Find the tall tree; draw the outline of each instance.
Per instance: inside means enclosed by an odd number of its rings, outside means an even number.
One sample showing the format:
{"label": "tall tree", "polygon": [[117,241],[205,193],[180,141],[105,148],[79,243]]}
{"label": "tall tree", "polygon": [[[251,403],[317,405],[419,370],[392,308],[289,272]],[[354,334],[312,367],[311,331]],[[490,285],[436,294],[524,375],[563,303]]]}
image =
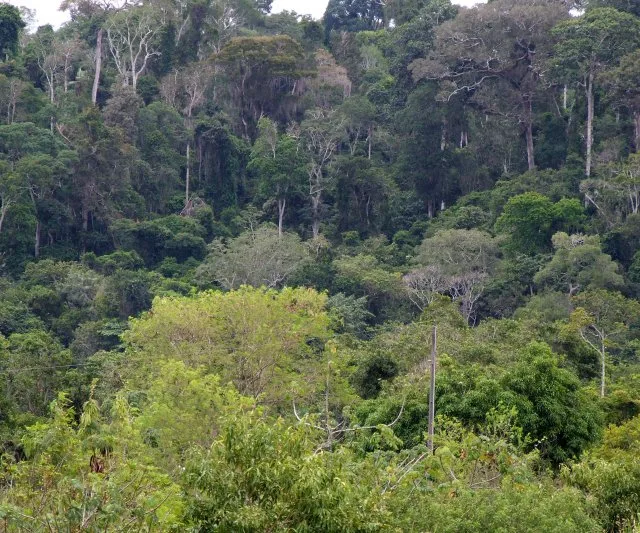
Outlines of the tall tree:
{"label": "tall tree", "polygon": [[308,156],[307,171],[309,187],[309,196],[311,204],[312,232],[314,239],[319,236],[324,207],[323,200],[329,186],[330,180],[328,168],[339,145],[339,141],[341,137],[342,119],[336,117],[334,111],[326,112],[319,110],[313,110],[301,125],[299,130],[290,130],[290,134],[300,138]]}
{"label": "tall tree", "polygon": [[621,58],[618,66],[604,71],[600,75],[598,79],[608,91],[608,96],[612,97],[613,101],[618,105],[628,109],[633,119],[633,148],[635,152],[640,152],[640,50],[636,50]]}
{"label": "tall tree", "polygon": [[574,298],[575,310],[572,314],[567,328],[578,332],[583,341],[599,355],[600,361],[600,396],[605,397],[605,391],[607,360],[610,350],[618,346],[620,341],[629,334],[629,328],[637,323],[640,318],[640,303],[626,298],[620,293],[603,290],[595,290],[582,293]]}
{"label": "tall tree", "polygon": [[324,16],[325,29],[327,42],[332,31],[349,31],[353,32],[382,29],[385,25],[384,1],[376,0],[329,0]]}
{"label": "tall tree", "polygon": [[302,192],[305,175],[305,163],[304,152],[297,139],[289,135],[280,135],[274,122],[267,118],[262,118],[258,123],[259,136],[255,143],[249,160],[248,169],[256,173],[259,179],[257,195],[269,201],[276,201],[278,213],[278,234],[282,237],[287,203]]}
{"label": "tall tree", "polygon": [[[496,0],[485,5],[460,12],[456,18],[442,24],[437,30],[436,48],[434,57],[418,59],[410,65],[415,80],[435,79],[447,82],[443,87],[444,97],[448,100],[457,94],[472,94],[476,103],[487,113],[505,114],[514,118],[522,127],[526,143],[528,169],[535,168],[533,129],[533,102],[536,96],[537,88],[550,48],[549,31],[560,21],[570,15],[562,0],[534,0],[524,3],[517,0]],[[500,96],[496,99],[491,92],[484,98],[483,86],[498,83]]]}
{"label": "tall tree", "polygon": [[449,294],[453,300],[460,303],[461,312],[466,321],[472,324],[475,320],[476,305],[484,290],[489,276],[494,270],[498,262],[499,254],[498,247],[495,241],[489,234],[476,230],[451,229],[439,232],[434,236],[424,240],[420,247],[416,261],[421,267],[404,278],[412,301],[420,308],[434,300],[433,293],[440,292]]}
{"label": "tall tree", "polygon": [[589,203],[595,207],[598,213],[609,227],[631,215],[639,214],[640,210],[640,154],[634,152],[625,161],[610,164],[600,170],[596,178],[587,179],[581,182],[580,189]]}
{"label": "tall tree", "polygon": [[229,82],[232,97],[239,111],[244,135],[249,138],[254,136],[257,122],[263,115],[277,118],[286,100],[293,98],[296,82],[306,73],[302,46],[289,36],[238,37],[231,40],[215,57],[216,63],[222,67]]}
{"label": "tall tree", "polygon": [[133,7],[121,11],[111,16],[107,22],[107,36],[110,50],[123,85],[131,85],[135,90],[139,77],[144,74],[152,58],[161,54],[154,38],[161,28],[164,22],[162,14],[150,8],[144,7]]}
{"label": "tall tree", "polygon": [[102,65],[104,53],[104,35],[105,31],[104,24],[108,15],[123,6],[127,6],[128,0],[63,0],[60,5],[60,10],[70,12],[72,19],[82,18],[90,21],[95,29],[96,35],[95,39],[94,68],[94,78],[92,86],[92,103],[95,105],[97,101],[99,86],[102,72]]}
{"label": "tall tree", "polygon": [[587,104],[585,176],[589,179],[592,169],[592,158],[595,109],[595,88],[598,81],[598,74],[603,70],[616,64],[621,57],[638,47],[640,43],[640,19],[632,15],[618,11],[612,8],[597,8],[588,11],[583,15],[560,23],[552,32],[559,41],[555,47],[552,63],[558,79],[568,83],[575,83],[584,89]]}
{"label": "tall tree", "polygon": [[9,56],[16,52],[21,32],[26,25],[22,18],[18,8],[7,3],[0,3],[0,52],[7,61]]}
{"label": "tall tree", "polygon": [[592,289],[615,289],[623,286],[624,281],[619,272],[620,267],[610,256],[602,252],[599,237],[576,234],[570,236],[562,231],[552,237],[555,253],[552,260],[539,271],[534,278],[535,283],[541,286],[568,293],[571,297],[582,291]]}

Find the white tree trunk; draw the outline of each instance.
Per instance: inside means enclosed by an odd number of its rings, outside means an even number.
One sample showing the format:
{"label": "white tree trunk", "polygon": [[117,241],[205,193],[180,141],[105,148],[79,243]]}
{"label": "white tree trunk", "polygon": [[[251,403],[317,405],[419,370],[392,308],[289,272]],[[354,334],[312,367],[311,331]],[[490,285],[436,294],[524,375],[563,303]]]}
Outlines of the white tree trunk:
{"label": "white tree trunk", "polygon": [[602,340],[600,353],[601,357],[601,375],[600,394],[600,398],[604,398],[605,394],[605,390],[606,368],[606,355],[604,342]]}
{"label": "white tree trunk", "polygon": [[594,76],[593,72],[590,72],[587,78],[585,87],[587,102],[587,109],[586,154],[586,161],[585,174],[588,179],[591,175],[592,159],[593,135],[594,107],[594,97],[593,90]]}
{"label": "white tree trunk", "polygon": [[639,153],[640,151],[640,111],[634,111],[633,115],[634,119],[634,152]]}
{"label": "white tree trunk", "polygon": [[189,203],[190,195],[190,142],[188,142],[186,152],[186,166],[185,189],[185,207],[187,207]]}
{"label": "white tree trunk", "polygon": [[97,39],[95,57],[95,70],[94,81],[92,91],[92,102],[95,106],[97,102],[97,96],[99,85],[100,78],[101,74],[102,60],[102,55],[103,53],[102,48],[103,34],[104,30],[100,28],[97,35]]}
{"label": "white tree trunk", "polygon": [[528,169],[530,171],[535,169],[534,143],[533,136],[533,130],[532,103],[530,97],[526,97],[523,101],[523,106],[525,121],[525,131],[527,155]]}
{"label": "white tree trunk", "polygon": [[283,222],[286,205],[286,199],[284,198],[279,198],[278,201],[278,232],[279,236],[282,236],[283,232]]}

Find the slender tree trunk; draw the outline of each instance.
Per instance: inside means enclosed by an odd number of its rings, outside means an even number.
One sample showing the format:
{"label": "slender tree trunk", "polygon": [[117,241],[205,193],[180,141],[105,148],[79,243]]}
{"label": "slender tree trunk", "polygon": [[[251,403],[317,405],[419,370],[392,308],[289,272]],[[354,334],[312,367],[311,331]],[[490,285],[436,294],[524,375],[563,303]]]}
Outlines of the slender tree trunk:
{"label": "slender tree trunk", "polygon": [[593,135],[594,105],[594,96],[593,92],[594,74],[591,70],[588,75],[586,82],[585,89],[587,101],[587,120],[586,143],[586,161],[585,174],[588,179],[591,175],[592,157]]}
{"label": "slender tree trunk", "polygon": [[604,399],[605,393],[605,389],[606,367],[606,355],[604,341],[602,341],[600,350],[601,354],[601,374],[600,397]]}
{"label": "slender tree trunk", "polygon": [[40,250],[41,228],[40,220],[36,219],[35,240],[34,250],[34,254],[36,259],[39,258]]}
{"label": "slender tree trunk", "polygon": [[[50,103],[54,106],[55,104],[55,93],[54,76],[54,72],[51,70],[50,75],[49,91]],[[52,134],[54,133],[55,117],[51,115],[50,120],[50,129]]]}
{"label": "slender tree trunk", "polygon": [[636,153],[640,152],[640,110],[633,111],[634,123],[634,150]]}
{"label": "slender tree trunk", "polygon": [[565,83],[563,90],[563,109],[566,113],[568,106],[568,89],[566,84]]}
{"label": "slender tree trunk", "polygon": [[430,381],[429,400],[428,423],[428,437],[427,446],[430,454],[433,454],[434,448],[434,432],[435,410],[436,373],[437,341],[437,326],[434,324],[432,332],[432,344],[430,366]]}
{"label": "slender tree trunk", "polygon": [[185,207],[187,207],[189,203],[190,193],[190,142],[188,142],[186,152],[186,166],[185,189]]}
{"label": "slender tree trunk", "polygon": [[528,94],[523,100],[523,105],[525,121],[525,131],[527,155],[528,169],[530,171],[535,169],[534,141],[533,138],[533,128],[532,105],[531,98]]}
{"label": "slender tree trunk", "polygon": [[92,102],[95,106],[97,102],[97,96],[99,85],[101,73],[102,62],[102,58],[103,52],[102,53],[103,34],[104,30],[100,28],[97,35],[97,39],[95,57],[95,70],[94,81],[92,91]]}
{"label": "slender tree trunk", "polygon": [[319,236],[320,218],[320,210],[321,198],[319,193],[311,197],[312,203],[312,232],[314,239]]}
{"label": "slender tree trunk", "polygon": [[8,209],[8,205],[5,204],[4,203],[0,209],[0,235],[2,232],[3,226],[6,216]]}
{"label": "slender tree trunk", "polygon": [[283,232],[283,222],[286,205],[286,199],[282,198],[278,200],[278,233],[280,237],[282,236]]}
{"label": "slender tree trunk", "polygon": [[534,170],[536,166],[535,162],[534,149],[534,143],[533,138],[532,125],[530,121],[527,125],[526,134],[527,156],[528,166],[528,170]]}

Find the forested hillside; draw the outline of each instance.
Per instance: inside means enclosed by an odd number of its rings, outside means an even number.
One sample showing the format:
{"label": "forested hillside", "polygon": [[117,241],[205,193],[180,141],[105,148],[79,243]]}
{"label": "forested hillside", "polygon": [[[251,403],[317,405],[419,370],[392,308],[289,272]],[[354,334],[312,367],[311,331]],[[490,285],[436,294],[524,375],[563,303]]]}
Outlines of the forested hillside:
{"label": "forested hillside", "polygon": [[[0,531],[243,531],[634,532],[640,521],[640,5],[635,0],[495,0],[466,9],[442,0],[330,0],[321,22],[289,12],[271,13],[271,0],[63,0],[72,20],[56,30],[48,25],[27,31],[34,13],[0,4]],[[437,353],[433,453],[427,436],[432,352]]]}

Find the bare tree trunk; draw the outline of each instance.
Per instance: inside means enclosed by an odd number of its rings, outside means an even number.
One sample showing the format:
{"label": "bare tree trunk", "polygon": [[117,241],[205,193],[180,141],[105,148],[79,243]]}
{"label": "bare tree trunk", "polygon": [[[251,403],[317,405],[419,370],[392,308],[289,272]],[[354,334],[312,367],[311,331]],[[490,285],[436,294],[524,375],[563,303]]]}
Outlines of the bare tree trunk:
{"label": "bare tree trunk", "polygon": [[189,202],[190,196],[190,142],[188,142],[186,152],[186,166],[185,189],[185,207],[187,207]]}
{"label": "bare tree trunk", "polygon": [[568,104],[568,89],[566,84],[565,83],[563,90],[563,109],[566,113],[567,110]]}
{"label": "bare tree trunk", "polygon": [[40,221],[36,218],[35,240],[34,250],[34,254],[36,259],[39,258],[40,250],[41,227]]}
{"label": "bare tree trunk", "polygon": [[201,182],[202,178],[203,151],[202,142],[200,138],[196,137],[197,146],[198,150],[198,181]]}
{"label": "bare tree trunk", "polygon": [[319,194],[312,196],[312,232],[314,240],[319,236],[320,218],[320,210],[321,198]]}
{"label": "bare tree trunk", "polygon": [[434,431],[435,409],[436,372],[437,340],[437,326],[434,325],[432,332],[432,345],[430,365],[430,384],[429,401],[428,424],[428,439],[427,446],[430,453],[433,454],[434,448]]}
{"label": "bare tree trunk", "polygon": [[530,171],[535,169],[535,161],[534,148],[533,131],[532,104],[530,95],[528,95],[523,98],[523,108],[525,120],[525,131],[527,155],[528,169]]}
{"label": "bare tree trunk", "polygon": [[600,354],[601,356],[601,376],[600,393],[600,397],[604,399],[605,393],[605,389],[606,367],[606,355],[604,341],[602,341],[601,344]]}
{"label": "bare tree trunk", "polygon": [[535,162],[534,149],[534,145],[532,128],[532,124],[530,121],[527,125],[526,134],[527,156],[528,166],[528,170],[534,170],[536,166]]}
{"label": "bare tree trunk", "polygon": [[634,119],[634,150],[636,153],[640,152],[640,111],[634,111],[633,115]]}
{"label": "bare tree trunk", "polygon": [[1,208],[0,209],[0,235],[2,232],[3,226],[9,206],[7,204],[3,204]]}
{"label": "bare tree trunk", "polygon": [[100,78],[101,74],[102,58],[103,53],[102,49],[103,37],[104,30],[100,28],[97,35],[97,39],[95,57],[95,70],[94,81],[92,91],[92,103],[95,105],[97,102],[97,96],[99,85]]}
{"label": "bare tree trunk", "polygon": [[[55,94],[54,77],[54,73],[55,72],[51,71],[50,75],[49,92],[50,102],[54,107],[55,103]],[[52,134],[54,133],[55,123],[55,117],[51,115],[50,120],[50,129]]]}
{"label": "bare tree trunk", "polygon": [[283,222],[286,205],[286,199],[282,198],[283,199],[278,199],[278,233],[280,237],[282,236],[283,232]]}
{"label": "bare tree trunk", "polygon": [[594,96],[593,91],[594,75],[592,71],[588,75],[585,87],[587,102],[587,120],[586,143],[586,161],[585,174],[588,179],[591,175],[592,157],[593,135],[594,105]]}

